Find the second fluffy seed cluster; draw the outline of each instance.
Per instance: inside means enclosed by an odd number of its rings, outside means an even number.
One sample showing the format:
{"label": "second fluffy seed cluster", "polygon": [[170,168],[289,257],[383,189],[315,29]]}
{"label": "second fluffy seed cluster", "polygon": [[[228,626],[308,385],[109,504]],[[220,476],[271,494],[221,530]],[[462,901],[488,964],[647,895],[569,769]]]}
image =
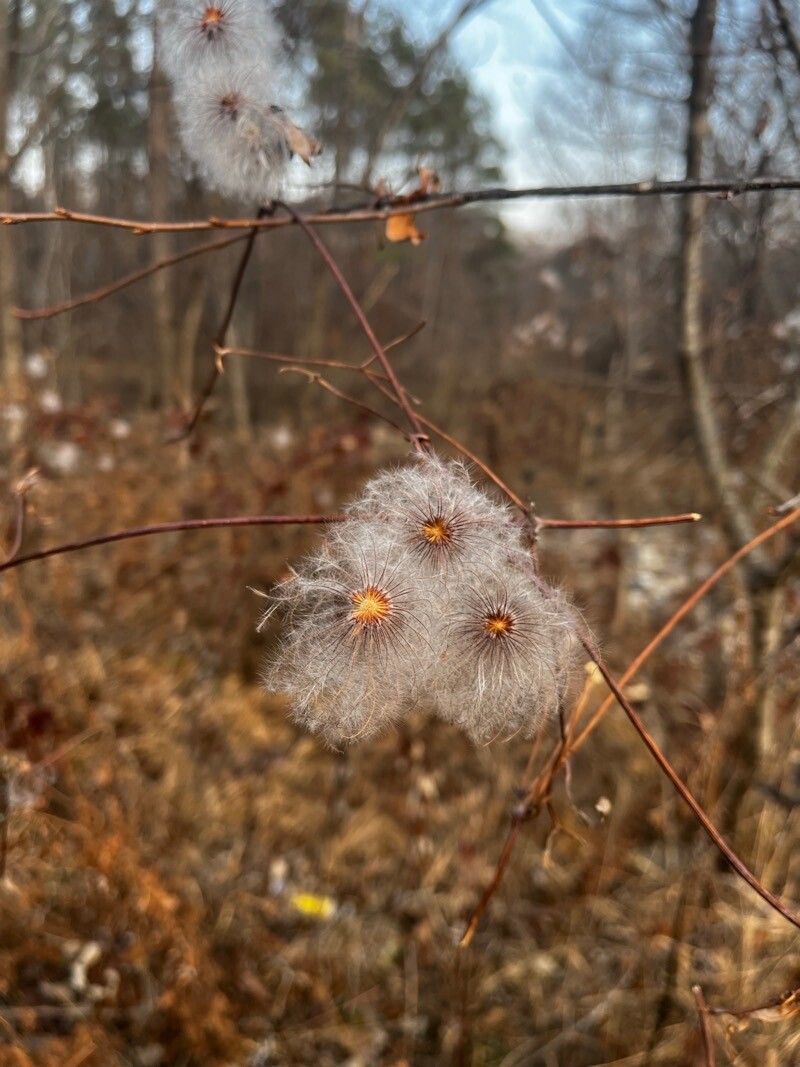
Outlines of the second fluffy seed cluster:
{"label": "second fluffy seed cluster", "polygon": [[369,738],[421,705],[431,706],[442,719],[460,726],[477,744],[518,734],[531,737],[546,718],[557,713],[573,682],[580,659],[574,611],[560,592],[544,583],[536,573],[520,527],[508,509],[475,487],[464,464],[427,456],[406,467],[380,473],[348,507],[345,521],[333,527],[322,547],[273,590],[264,622],[278,612],[282,629],[278,649],[264,674],[267,689],[289,695],[294,718],[335,747]]}

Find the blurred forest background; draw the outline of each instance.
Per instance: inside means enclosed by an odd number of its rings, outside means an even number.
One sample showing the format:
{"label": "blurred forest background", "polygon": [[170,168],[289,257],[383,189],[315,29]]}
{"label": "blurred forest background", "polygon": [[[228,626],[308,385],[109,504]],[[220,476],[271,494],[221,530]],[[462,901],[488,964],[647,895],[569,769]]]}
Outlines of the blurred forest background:
{"label": "blurred forest background", "polygon": [[[520,740],[475,751],[453,730],[420,717],[380,742],[335,755],[294,729],[257,682],[267,639],[254,634],[259,605],[245,587],[267,588],[314,539],[312,530],[244,530],[163,537],[53,560],[4,575],[0,625],[3,878],[0,888],[0,1065],[485,1065],[561,1067],[705,1064],[690,987],[698,981],[712,1004],[746,1008],[800,985],[796,936],[720,864],[615,708],[552,798],[561,831],[552,837],[545,819],[527,827],[506,880],[468,953],[454,945],[492,871],[530,750]],[[566,201],[424,214],[422,245],[388,243],[379,224],[325,227],[324,234],[383,340],[426,326],[395,353],[397,370],[428,413],[492,464],[543,515],[590,518],[701,510],[701,525],[631,532],[546,533],[542,566],[575,595],[618,673],[684,597],[800,488],[800,196],[779,192],[726,197]],[[313,171],[295,162],[288,199],[314,208],[365,202],[382,179],[397,193],[413,189],[418,164],[437,170],[445,190],[500,184],[797,175],[800,162],[800,13],[792,0],[475,0],[441,5],[414,0],[290,0],[273,5],[287,35],[286,99],[326,149]],[[378,465],[403,459],[407,446],[366,414],[265,362],[233,358],[194,436],[178,446],[164,439],[182,424],[212,363],[211,339],[225,310],[237,249],[197,259],[71,314],[27,323],[10,312],[69,300],[203,239],[48,223],[0,228],[0,415],[6,543],[14,537],[13,485],[34,466],[25,549],[148,522],[219,515],[334,511]],[[142,219],[250,216],[258,205],[226,203],[204,191],[181,155],[155,41],[153,0],[0,0],[0,213],[67,208]],[[799,589],[797,554],[786,540],[750,557],[679,629],[630,690],[649,727],[738,850],[783,900],[800,900]],[[274,353],[346,360],[370,354],[339,293],[299,231],[284,229],[259,236],[230,340]],[[720,1063],[784,1066],[800,1062],[797,1019],[790,1007],[711,1019]],[[500,76],[529,62],[531,79]]]}

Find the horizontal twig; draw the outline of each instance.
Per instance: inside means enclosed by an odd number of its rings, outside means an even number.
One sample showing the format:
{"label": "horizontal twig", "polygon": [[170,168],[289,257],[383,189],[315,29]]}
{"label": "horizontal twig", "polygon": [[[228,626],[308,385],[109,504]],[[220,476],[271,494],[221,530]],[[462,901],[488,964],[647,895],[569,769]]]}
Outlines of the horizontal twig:
{"label": "horizontal twig", "polygon": [[536,525],[538,529],[615,529],[638,528],[693,523],[703,520],[701,514],[695,512],[682,514],[626,519],[571,520],[557,519],[538,519]]}
{"label": "horizontal twig", "polygon": [[146,267],[126,275],[114,282],[78,297],[52,306],[36,309],[13,308],[12,312],[16,318],[25,321],[46,320],[72,311],[83,306],[99,302],[163,270],[193,258],[222,249],[247,239],[247,234],[236,234],[235,236],[218,239],[161,259]]}
{"label": "horizontal twig", "polygon": [[[170,533],[231,528],[242,528],[273,525],[322,525],[344,521],[344,515],[254,515],[250,516],[232,516],[170,522],[131,528],[82,540],[69,542],[22,556],[15,556],[0,564],[0,573],[31,563],[54,557],[122,541]],[[566,520],[552,519],[543,519],[539,521],[544,528],[561,529],[583,528],[570,525]],[[331,389],[330,385],[317,375],[309,374],[310,378],[341,397],[342,393]],[[386,417],[360,404],[376,417]],[[360,403],[349,397],[342,397],[350,402]],[[398,426],[392,424],[399,434],[403,432]]]}
{"label": "horizontal twig", "polygon": [[23,556],[19,556],[0,564],[0,573],[34,562],[103,545],[132,539],[169,533],[201,530],[278,525],[316,525],[334,523],[342,520],[340,516],[328,515],[261,515],[188,520],[136,527],[83,540],[66,543]]}
{"label": "horizontal twig", "polygon": [[[299,215],[306,224],[323,225],[376,221],[383,221],[394,216],[457,208],[474,204],[510,202],[528,199],[650,197],[684,195],[699,193],[713,194],[728,199],[744,194],[800,190],[800,178],[778,177],[764,177],[748,179],[714,179],[691,181],[667,181],[647,180],[639,182],[560,186],[535,186],[519,188],[492,187],[488,189],[432,194],[415,198],[380,198],[364,204]],[[260,219],[211,217],[199,220],[177,221],[138,220],[79,212],[60,207],[50,212],[0,213],[0,224],[12,225],[55,222],[73,222],[117,228],[139,235],[169,232],[198,232],[217,229],[279,228],[298,224],[298,218],[285,215]]]}

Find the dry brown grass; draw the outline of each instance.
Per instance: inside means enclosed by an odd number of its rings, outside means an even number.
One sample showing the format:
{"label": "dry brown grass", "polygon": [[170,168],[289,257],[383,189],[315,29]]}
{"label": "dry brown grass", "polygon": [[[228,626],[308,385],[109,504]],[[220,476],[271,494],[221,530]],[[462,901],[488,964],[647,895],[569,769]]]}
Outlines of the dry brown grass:
{"label": "dry brown grass", "polygon": [[[0,663],[12,798],[7,876],[0,890],[0,1064],[41,1067],[195,1065],[481,1065],[568,1067],[702,1064],[691,985],[699,982],[712,1006],[756,1003],[800,981],[794,933],[724,871],[664,783],[625,721],[614,712],[573,765],[574,809],[561,788],[554,801],[562,829],[550,838],[544,821],[526,829],[512,867],[471,950],[455,948],[465,918],[490,875],[528,751],[522,741],[475,750],[454,730],[420,716],[400,731],[341,756],[327,751],[289,725],[282,706],[261,694],[256,680],[264,643],[253,633],[259,606],[244,587],[270,584],[315,533],[264,529],[169,536],[48,561],[5,576]],[[90,447],[81,473],[41,485],[30,530],[33,544],[145,521],[252,511],[317,510],[344,498],[389,452],[349,428],[333,450],[312,438],[310,460],[269,458],[269,448],[221,441],[188,463],[176,452],[153,451],[145,430],[120,447],[116,470],[98,475]],[[716,619],[730,608],[728,598],[696,616],[652,666],[638,695],[649,724],[712,810],[726,788],[722,725],[742,698],[736,680],[723,681],[714,707],[705,705],[707,666],[724,652]],[[655,628],[620,595],[619,553],[635,542],[608,535],[566,534],[544,544],[544,563],[574,586],[599,629],[617,628],[605,651],[619,667]],[[746,800],[736,842],[768,884],[787,899],[798,898],[798,814],[769,802],[755,782]],[[797,1027],[786,1011],[763,1019],[711,1020],[721,1062],[782,1066],[800,1062]],[[646,532],[667,556],[689,543],[687,571],[708,573],[714,545],[706,534]],[[554,479],[539,489],[554,510],[561,503]],[[606,819],[594,807],[605,796],[611,804]]]}

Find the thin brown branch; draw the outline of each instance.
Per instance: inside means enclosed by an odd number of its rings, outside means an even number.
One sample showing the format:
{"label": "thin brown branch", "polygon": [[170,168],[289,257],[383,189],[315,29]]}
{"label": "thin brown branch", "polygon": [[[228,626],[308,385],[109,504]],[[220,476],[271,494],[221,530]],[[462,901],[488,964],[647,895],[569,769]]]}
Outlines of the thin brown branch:
{"label": "thin brown branch", "polygon": [[0,565],[0,573],[37,561],[127,540],[170,533],[214,529],[222,529],[276,525],[316,525],[340,522],[342,517],[335,515],[254,515],[179,521],[136,527],[108,534],[103,534],[84,540],[70,542],[8,560]]}
{"label": "thin brown branch", "polygon": [[493,897],[501,884],[511,860],[515,846],[525,820],[516,812],[512,817],[511,823],[493,877],[484,890],[468,921],[466,928],[459,943],[459,948],[468,948],[472,942],[478,927]]}
{"label": "thin brown branch", "polygon": [[400,434],[404,439],[407,435],[402,427],[387,416],[363,402],[339,389],[319,374],[299,366],[289,366],[282,369],[281,373],[294,373],[302,375],[312,384],[316,384],[334,396],[367,413],[371,416],[386,423]]}
{"label": "thin brown branch", "polygon": [[628,519],[575,520],[555,519],[536,519],[536,529],[615,529],[642,528],[700,522],[703,516],[697,512],[680,514]]}
{"label": "thin brown branch", "polygon": [[800,930],[800,915],[792,911],[764,886],[737,855],[718,830],[705,811],[675,770],[645,726],[643,721],[624,695],[619,685],[608,670],[598,652],[587,639],[581,638],[582,645],[599,670],[611,691],[661,770],[687,805],[710,839],[731,867],[756,893],[766,903]]}
{"label": "thin brown branch", "polygon": [[744,1017],[764,1012],[777,1010],[789,1012],[800,1010],[800,986],[785,991],[763,1003],[743,1008],[708,1007],[708,1013],[715,1015],[727,1015],[735,1017]]}
{"label": "thin brown branch", "polygon": [[282,204],[284,208],[295,220],[302,229],[328,268],[345,298],[372,348],[393,390],[397,404],[403,412],[411,428],[410,441],[417,450],[425,451],[429,443],[429,438],[423,429],[421,421],[411,404],[407,394],[400,382],[384,349],[373,330],[364,311],[331,252],[309,224],[288,205]]}
{"label": "thin brown branch", "polygon": [[[488,189],[432,194],[414,201],[413,210],[416,214],[483,203],[497,203],[528,199],[680,196],[698,193],[715,195],[726,200],[748,193],[800,190],[800,178],[778,177],[661,181],[562,186],[536,186],[520,188],[493,187]],[[299,219],[313,226],[384,221],[394,216],[409,214],[408,203],[394,204],[392,198],[384,198],[348,208],[308,213],[298,217],[252,218],[211,218],[183,221],[138,220],[91,214],[60,208],[48,212],[0,213],[0,225],[61,222],[78,223],[122,229],[139,236],[162,232],[199,232],[223,229],[272,229],[299,224]]]}
{"label": "thin brown branch", "polygon": [[[245,247],[235,273],[232,284],[225,314],[212,344],[215,352],[224,347],[245,276],[259,231],[254,224],[247,236]],[[192,434],[198,423],[207,403],[215,388],[221,373],[221,368],[216,357],[208,377],[201,391],[192,414],[183,430],[172,439],[173,443],[184,439]],[[258,211],[257,221],[271,214],[271,209],[263,208]]]}
{"label": "thin brown branch", "polygon": [[235,236],[211,241],[182,252],[162,258],[147,267],[129,274],[114,282],[71,300],[40,309],[30,309],[12,308],[14,316],[25,321],[30,321],[50,319],[90,304],[97,303],[161,271],[198,256],[220,250],[247,239],[247,235],[238,234]]}
{"label": "thin brown branch", "polygon": [[[729,557],[683,603],[667,621],[628,667],[621,677],[620,684],[625,685],[636,676],[642,666],[678,625],[726,574],[751,552],[800,520],[800,507],[797,508],[763,531]],[[613,697],[609,697],[600,706],[582,731],[575,739],[572,747],[574,751],[581,747],[614,703]]]}
{"label": "thin brown branch", "polygon": [[[685,601],[625,671],[619,682],[620,686],[632,679],[642,665],[702,598],[749,552],[763,544],[800,519],[800,506],[794,512],[772,525],[751,542],[732,555]],[[573,716],[567,731],[568,740],[559,742],[528,789],[521,806],[527,817],[536,815],[549,796],[555,777],[571,756],[585,742],[615,701],[613,694],[601,706],[580,734],[574,736],[574,725],[578,715]],[[484,893],[479,904],[471,915],[461,942],[462,948],[469,945],[493,895],[498,889],[509,863],[506,853],[509,843],[508,836],[501,855],[502,867],[499,861],[491,885],[491,891]],[[509,847],[513,850],[518,834],[515,834]],[[516,808],[513,818],[519,818],[520,808]],[[583,694],[578,704],[583,702]]]}
{"label": "thin brown branch", "polygon": [[15,508],[14,531],[11,543],[7,551],[4,562],[9,563],[17,557],[21,549],[24,540],[27,509],[26,495],[35,486],[38,475],[38,469],[33,468],[16,484],[13,490],[13,496]]}
{"label": "thin brown branch", "polygon": [[716,1058],[713,1040],[710,1029],[709,1020],[709,1010],[702,990],[699,985],[693,985],[692,991],[697,1007],[700,1029],[703,1043],[706,1067],[716,1067]]}
{"label": "thin brown branch", "polygon": [[[215,346],[216,359],[224,365],[224,360],[231,356],[237,356],[296,366],[312,366],[356,372],[364,372],[377,358],[374,354],[361,364],[354,364],[343,361],[308,358],[283,354],[272,353],[248,348]],[[402,345],[419,333],[427,324],[423,321],[416,324],[412,329],[397,337],[383,346],[385,352],[387,353]]]}
{"label": "thin brown branch", "polygon": [[[453,436],[424,416],[418,413],[419,421],[429,430],[446,442],[458,452],[477,466],[525,517],[529,518],[529,509],[522,500],[504,481],[500,476],[474,453]],[[383,386],[374,373],[367,371],[363,372],[384,396],[396,403],[395,397]]]}

